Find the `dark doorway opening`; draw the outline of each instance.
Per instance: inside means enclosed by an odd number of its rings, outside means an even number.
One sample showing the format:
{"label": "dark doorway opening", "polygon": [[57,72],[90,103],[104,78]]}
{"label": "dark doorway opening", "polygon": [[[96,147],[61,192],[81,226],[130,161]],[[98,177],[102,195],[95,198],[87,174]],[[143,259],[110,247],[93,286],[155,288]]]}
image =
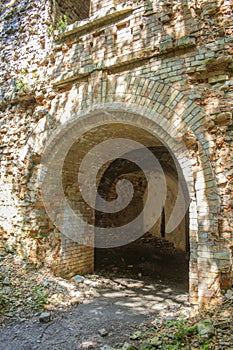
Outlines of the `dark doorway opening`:
{"label": "dark doorway opening", "polygon": [[[161,146],[147,147],[157,158],[162,166],[166,177],[167,187],[167,196],[166,201],[161,209],[161,214],[159,219],[151,229],[143,234],[144,222],[141,223],[142,231],[142,236],[131,242],[123,246],[111,248],[95,248],[95,271],[112,277],[119,277],[140,278],[144,280],[149,280],[179,283],[188,291],[189,261],[189,257],[187,252],[189,251],[189,213],[188,211],[182,221],[173,232],[166,233],[166,227],[174,205],[178,190],[178,179],[175,162],[165,147]],[[133,220],[143,209],[147,192],[147,185],[143,173],[133,164],[122,158],[112,162],[104,173],[98,187],[98,192],[105,200],[110,201],[117,198],[115,189],[118,180],[126,179],[132,183],[134,188],[134,195],[130,204],[125,210],[114,214],[95,212],[95,222],[96,226],[107,227],[112,227],[124,225]]]}

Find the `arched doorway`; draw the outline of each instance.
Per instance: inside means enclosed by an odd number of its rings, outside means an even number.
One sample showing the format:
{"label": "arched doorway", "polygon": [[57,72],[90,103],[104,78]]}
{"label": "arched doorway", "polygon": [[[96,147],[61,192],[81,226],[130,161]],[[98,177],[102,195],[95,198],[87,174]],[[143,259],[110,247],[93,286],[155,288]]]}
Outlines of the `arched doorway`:
{"label": "arched doorway", "polygon": [[[206,224],[202,219],[202,214],[197,209],[205,195],[205,187],[198,183],[199,189],[197,197],[195,192],[194,181],[195,175],[192,167],[189,163],[189,152],[183,143],[179,132],[164,119],[160,119],[157,113],[146,116],[146,110],[139,111],[131,105],[128,110],[112,109],[106,105],[106,109],[98,108],[91,112],[86,112],[68,122],[62,131],[57,133],[49,149],[54,154],[53,145],[57,146],[57,152],[53,157],[49,179],[53,177],[54,172],[62,172],[63,180],[59,189],[62,201],[56,209],[56,214],[53,218],[54,222],[61,228],[63,240],[63,255],[59,266],[63,271],[69,268],[70,275],[77,273],[85,273],[94,269],[94,238],[95,210],[84,202],[77,185],[76,178],[82,159],[91,149],[109,138],[111,127],[115,128],[114,137],[123,137],[122,129],[116,126],[122,124],[132,131],[126,135],[143,143],[143,135],[147,132],[151,135],[151,139],[155,139],[173,154],[173,159],[179,166],[177,171],[183,173],[183,181],[187,186],[190,197],[189,216],[186,220],[185,231],[189,231],[189,236],[186,235],[186,241],[190,243],[189,280],[189,286],[190,298],[193,303],[206,297],[206,289],[211,282],[210,278],[205,276],[201,277],[198,265],[200,261],[198,254],[199,240],[198,226]],[[102,177],[111,162],[105,162],[105,166],[96,172],[95,182],[97,188]],[[55,199],[52,190],[48,194],[45,180],[45,201],[50,205]],[[204,171],[198,171],[199,182],[205,183],[205,175]],[[76,217],[77,213],[81,213],[83,224],[77,225]],[[208,212],[208,201],[206,199],[204,215]],[[211,221],[207,221],[205,229],[210,230]],[[205,285],[205,289],[200,290],[200,294],[198,298],[199,285]],[[158,147],[158,145],[148,144],[144,147]],[[133,132],[134,128],[141,129],[141,133]],[[205,258],[206,263],[210,265],[210,258]],[[64,158],[63,166],[58,164]],[[176,202],[175,208],[181,204]],[[164,213],[166,221],[166,207]],[[153,119],[156,114],[156,123]],[[164,220],[161,219],[161,227]],[[65,205],[68,201],[69,207]],[[194,157],[199,156],[194,153]]]}
{"label": "arched doorway", "polygon": [[[167,233],[167,226],[175,206],[179,190],[178,168],[182,172],[171,150],[157,137],[150,132],[134,123],[116,121],[112,123],[105,123],[86,132],[78,140],[73,143],[66,156],[63,167],[63,186],[67,201],[75,213],[81,213],[84,220],[89,224],[94,226],[94,232],[90,233],[93,237],[96,258],[94,268],[98,268],[98,255],[102,248],[107,255],[107,247],[111,256],[113,246],[118,251],[123,244],[127,250],[127,244],[137,241],[129,248],[137,251],[136,243],[144,249],[143,255],[145,260],[145,249],[152,251],[149,255],[159,255],[159,250],[162,246],[165,252],[160,252],[161,258],[161,267],[171,276],[175,276],[170,267],[180,265],[180,280],[188,280],[188,268],[187,251],[189,251],[189,229],[186,210],[177,225]],[[112,213],[101,212],[86,203],[79,188],[77,178],[83,159],[92,149],[108,140],[117,140],[132,140],[137,142],[137,148],[124,154],[116,159],[110,155],[109,161],[102,164],[97,173],[96,182],[98,189],[98,193],[104,201],[111,202],[117,198],[116,190],[117,183],[124,179],[129,181],[133,186],[134,193],[132,199],[127,207]],[[152,163],[154,159],[159,163],[164,177],[165,193],[165,198],[159,205],[159,216],[148,225],[158,209],[149,205],[137,224],[137,232],[129,230],[125,231],[124,225],[128,225],[143,212],[148,195],[148,187],[146,174],[153,180],[155,187],[154,197],[156,197],[156,187],[160,186],[157,182],[158,174]],[[125,239],[120,243],[108,233],[101,236],[97,233],[99,227],[104,228],[122,228]],[[91,250],[86,254],[82,253],[83,264],[90,262]],[[144,168],[140,168],[131,158],[142,160]],[[151,242],[150,246],[143,244],[146,240]],[[184,176],[179,180],[186,185]],[[130,194],[125,190],[123,199]],[[176,257],[176,261],[172,262],[172,257]],[[187,186],[182,189],[188,192]],[[98,208],[98,200],[94,207]],[[151,248],[154,244],[154,254]],[[136,259],[139,252],[134,254]]]}

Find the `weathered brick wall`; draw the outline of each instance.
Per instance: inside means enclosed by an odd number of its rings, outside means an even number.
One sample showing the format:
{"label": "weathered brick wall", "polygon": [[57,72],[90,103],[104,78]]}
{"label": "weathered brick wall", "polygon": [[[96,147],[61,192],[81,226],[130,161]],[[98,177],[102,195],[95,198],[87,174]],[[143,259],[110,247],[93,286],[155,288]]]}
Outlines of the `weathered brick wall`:
{"label": "weathered brick wall", "polygon": [[[80,123],[79,130],[85,130],[85,123],[80,122],[80,116],[95,114],[90,116],[90,125],[108,120],[108,115],[101,115],[98,110],[111,111],[119,122],[123,121],[147,129],[169,146],[177,157],[181,169],[185,173],[185,163],[178,151],[178,147],[172,133],[173,128],[186,145],[192,167],[192,176],[185,178],[191,189],[191,199],[189,219],[190,261],[190,297],[193,302],[207,302],[220,296],[220,290],[232,286],[232,205],[233,201],[232,180],[233,163],[232,156],[232,119],[233,71],[232,6],[230,1],[180,1],[176,2],[148,1],[92,1],[89,21],[72,24],[61,33],[51,31],[50,24],[54,18],[53,5],[48,1],[26,1],[1,2],[1,41],[0,82],[1,170],[0,219],[1,233],[6,243],[19,251],[31,261],[45,261],[53,266],[57,273],[71,274],[79,271],[84,272],[93,268],[93,249],[86,249],[62,237],[47,216],[40,198],[38,179],[41,169],[40,164],[45,145],[56,130],[72,120],[73,125]],[[70,8],[64,9],[59,2],[62,15],[66,11],[71,22]],[[98,131],[93,138],[98,142]]]}
{"label": "weathered brick wall", "polygon": [[45,237],[49,234],[50,224],[47,217],[38,224],[37,217],[44,218],[44,207],[37,202],[38,194],[36,189],[40,156],[35,148],[41,147],[39,139],[34,135],[43,133],[43,125],[47,104],[42,102],[44,99],[42,91],[46,80],[46,71],[49,66],[48,54],[51,48],[47,32],[46,20],[50,18],[49,10],[43,1],[15,1],[11,2],[3,1],[1,5],[1,31],[0,35],[1,43],[0,73],[1,89],[0,97],[1,153],[1,170],[0,219],[1,235],[7,245],[8,249],[16,249],[27,259],[36,263],[41,255],[41,261],[45,259],[45,249],[48,254],[58,243],[56,237],[52,245],[45,247]]}
{"label": "weathered brick wall", "polygon": [[54,64],[54,60],[51,54],[51,44],[53,39],[50,27],[54,20],[54,10],[52,4],[46,1],[26,1],[1,2],[1,48],[0,71],[1,91],[0,96],[1,156],[0,229],[1,238],[6,249],[17,252],[28,261],[37,265],[45,263],[49,264],[54,272],[68,276],[74,273],[78,260],[80,272],[93,271],[93,248],[83,248],[62,236],[48,217],[40,198],[39,184],[40,164],[41,154],[47,134],[44,128],[52,129],[59,124],[53,116],[48,113],[51,105],[51,101],[55,96],[55,92],[49,87],[48,82],[50,78],[49,71]]}

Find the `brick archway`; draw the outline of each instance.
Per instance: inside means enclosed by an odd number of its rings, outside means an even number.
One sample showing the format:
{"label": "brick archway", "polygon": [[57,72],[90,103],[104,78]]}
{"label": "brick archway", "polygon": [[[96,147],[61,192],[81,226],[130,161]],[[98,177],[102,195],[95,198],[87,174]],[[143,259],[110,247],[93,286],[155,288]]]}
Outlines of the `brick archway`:
{"label": "brick archway", "polygon": [[[189,188],[192,200],[190,210],[190,298],[192,302],[206,302],[218,296],[221,283],[221,271],[216,254],[218,248],[215,242],[218,236],[217,227],[217,216],[219,209],[219,200],[216,180],[209,159],[207,146],[209,141],[206,135],[206,129],[212,127],[211,122],[200,108],[185,94],[177,88],[168,85],[164,85],[150,79],[129,76],[122,78],[114,78],[114,85],[111,77],[107,81],[96,81],[91,84],[72,88],[66,95],[66,104],[62,110],[61,125],[56,131],[56,136],[52,135],[53,142],[48,142],[51,152],[57,140],[61,139],[61,135],[65,136],[69,130],[73,130],[73,135],[76,133],[81,134],[91,128],[97,127],[114,119],[115,122],[124,122],[146,129],[157,137],[173,151],[181,168]],[[192,169],[187,169],[187,160],[192,152],[199,156]],[[183,141],[189,141],[189,136],[193,141],[190,146],[181,146]],[[72,107],[66,110],[66,106],[71,104],[71,98],[73,102]],[[87,98],[87,91],[92,98]],[[108,84],[108,94],[105,88]]]}

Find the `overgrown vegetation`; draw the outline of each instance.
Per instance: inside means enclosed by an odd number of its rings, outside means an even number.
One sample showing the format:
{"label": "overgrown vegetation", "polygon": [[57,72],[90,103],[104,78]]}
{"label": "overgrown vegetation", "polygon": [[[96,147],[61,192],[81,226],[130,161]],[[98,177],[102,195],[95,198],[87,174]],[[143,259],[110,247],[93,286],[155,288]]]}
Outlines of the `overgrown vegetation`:
{"label": "overgrown vegetation", "polygon": [[182,348],[187,341],[188,343],[188,337],[192,335],[197,333],[197,326],[195,325],[190,326],[184,319],[180,319],[182,320],[171,320],[167,322],[167,326],[171,329],[172,333],[167,333],[166,331],[163,335],[163,338],[167,337],[168,334],[170,337],[169,344],[167,345],[167,349],[170,350],[174,350]]}
{"label": "overgrown vegetation", "polygon": [[26,311],[31,312],[35,312],[39,311],[43,309],[44,305],[48,304],[48,294],[47,290],[43,286],[37,285],[27,291],[20,286],[15,286],[15,284],[10,282],[4,285],[4,280],[2,280],[0,284],[1,284],[0,298],[0,304],[1,314],[10,317],[18,310],[23,308],[25,312]]}

